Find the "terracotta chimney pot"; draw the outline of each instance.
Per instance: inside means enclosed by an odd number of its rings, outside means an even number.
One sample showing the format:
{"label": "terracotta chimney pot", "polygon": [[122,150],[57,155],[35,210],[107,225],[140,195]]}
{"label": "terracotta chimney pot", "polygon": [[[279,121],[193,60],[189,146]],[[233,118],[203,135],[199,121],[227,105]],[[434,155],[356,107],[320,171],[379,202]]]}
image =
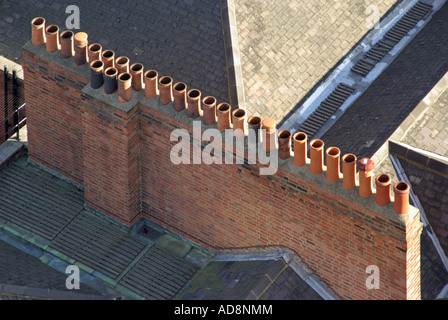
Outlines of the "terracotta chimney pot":
{"label": "terracotta chimney pot", "polygon": [[31,21],[32,31],[32,37],[31,41],[34,46],[38,46],[42,45],[46,43],[45,28],[45,24],[46,22],[44,18],[40,17],[36,17]]}
{"label": "terracotta chimney pot", "polygon": [[227,103],[222,103],[218,105],[217,110],[217,126],[218,130],[223,131],[227,129],[231,128],[231,106]]}
{"label": "terracotta chimney pot", "polygon": [[130,66],[130,72],[132,76],[132,88],[136,91],[140,91],[143,87],[143,76],[144,68],[143,64],[139,63],[135,63]]}
{"label": "terracotta chimney pot", "polygon": [[193,89],[188,91],[187,96],[187,115],[190,119],[194,119],[200,116],[201,114],[201,98],[202,94],[200,90],[194,89]]}
{"label": "terracotta chimney pot", "polygon": [[122,73],[129,73],[129,58],[124,56],[121,56],[117,58],[115,62],[115,66],[117,69],[119,75]]}
{"label": "terracotta chimney pot", "polygon": [[211,96],[208,96],[203,99],[202,103],[203,115],[203,123],[206,125],[210,125],[215,123],[216,121],[216,98],[215,98]]}
{"label": "terracotta chimney pot", "polygon": [[263,136],[263,141],[262,141],[265,152],[271,152],[272,150],[277,148],[276,135],[276,121],[272,118],[267,118],[263,120],[262,125],[262,129],[265,130]]}
{"label": "terracotta chimney pot", "polygon": [[307,157],[307,145],[308,137],[306,133],[302,132],[297,132],[293,135],[292,139],[293,141],[294,155],[293,162],[295,166],[299,167],[303,167],[306,163]]}
{"label": "terracotta chimney pot", "polygon": [[356,185],[356,169],[357,157],[353,154],[348,153],[350,154],[346,154],[342,157],[343,167],[343,187],[348,190],[353,189]]}
{"label": "terracotta chimney pot", "polygon": [[174,110],[178,112],[184,110],[187,106],[187,86],[186,84],[182,82],[177,82],[179,83],[174,84],[173,89],[174,109]]}
{"label": "terracotta chimney pot", "polygon": [[320,174],[323,170],[323,158],[324,142],[319,139],[315,139],[310,142],[310,172],[315,175]]}
{"label": "terracotta chimney pot", "polygon": [[74,42],[73,37],[74,39],[74,34],[71,30],[67,30],[63,32],[62,32],[60,36],[60,43],[61,49],[60,53],[62,58],[66,59],[71,57],[73,56],[74,46]]}
{"label": "terracotta chimney pot", "polygon": [[173,79],[168,76],[164,76],[159,79],[159,102],[163,105],[165,105],[173,101]]}
{"label": "terracotta chimney pot", "polygon": [[372,176],[374,168],[374,161],[368,158],[363,158],[358,162],[359,176],[359,195],[362,197],[369,197],[371,196],[373,192],[372,187]]}
{"label": "terracotta chimney pot", "polygon": [[97,60],[101,60],[102,48],[102,47],[99,43],[95,43],[88,46],[88,58],[89,62],[91,62]]}
{"label": "terracotta chimney pot", "polygon": [[145,97],[149,99],[152,99],[159,95],[158,82],[158,72],[154,70],[149,70],[144,73],[145,91]]}
{"label": "terracotta chimney pot", "polygon": [[291,155],[291,144],[292,134],[290,131],[286,130],[282,130],[278,132],[278,140],[279,158],[283,160],[284,160],[288,159]]}
{"label": "terracotta chimney pot", "polygon": [[74,60],[76,65],[82,65],[86,63],[87,61],[87,55],[88,37],[87,33],[83,32],[79,32],[75,34],[74,39],[74,48],[75,58]]}
{"label": "terracotta chimney pot", "polygon": [[326,163],[327,167],[326,176],[327,181],[332,182],[332,183],[338,181],[340,178],[340,156],[341,152],[339,148],[335,147],[329,147],[326,151]]}
{"label": "terracotta chimney pot", "polygon": [[51,25],[46,28],[45,34],[46,36],[46,48],[47,52],[54,52],[59,50],[60,49],[59,36],[59,27],[56,25]]}
{"label": "terracotta chimney pot", "polygon": [[105,70],[110,67],[115,67],[115,53],[111,50],[106,50],[102,52],[101,57],[102,60],[104,64],[104,70]]}
{"label": "terracotta chimney pot", "polygon": [[403,182],[397,182],[394,186],[394,192],[395,196],[394,207],[395,212],[399,214],[405,214],[409,213],[410,208],[409,203],[409,197],[410,187],[407,183]]}
{"label": "terracotta chimney pot", "polygon": [[131,74],[127,72],[122,72],[118,77],[118,100],[121,102],[126,102],[132,99],[132,78]]}
{"label": "terracotta chimney pot", "polygon": [[380,206],[384,206],[391,202],[391,198],[391,194],[390,196],[391,188],[391,178],[389,175],[385,174],[381,174],[376,176],[375,180],[376,188],[376,203]]}
{"label": "terracotta chimney pot", "polygon": [[[247,131],[246,128],[246,111],[243,109],[235,109],[232,113],[232,120],[234,132],[235,137],[240,137],[245,135]],[[241,129],[237,131],[236,132],[237,129]]]}

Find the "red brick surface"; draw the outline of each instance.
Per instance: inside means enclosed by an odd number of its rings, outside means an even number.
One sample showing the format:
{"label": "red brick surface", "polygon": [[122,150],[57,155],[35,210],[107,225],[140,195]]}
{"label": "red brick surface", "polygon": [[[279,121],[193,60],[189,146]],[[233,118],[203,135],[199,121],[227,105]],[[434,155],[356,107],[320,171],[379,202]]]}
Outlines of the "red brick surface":
{"label": "red brick surface", "polygon": [[[178,127],[191,131],[191,122],[175,119],[151,106],[148,99],[143,98],[130,111],[126,112],[95,97],[81,92],[82,87],[88,80],[54,63],[24,51],[24,63],[28,110],[29,158],[84,185],[87,205],[129,226],[141,217],[146,217],[199,243],[213,249],[284,247],[292,249],[318,277],[344,299],[416,299],[420,297],[419,238],[421,227],[418,213],[413,221],[399,220],[390,205],[388,212],[375,206],[374,197],[361,201],[349,200],[339,181],[339,188],[318,177],[306,178],[307,165],[301,171],[289,170],[287,165],[282,165],[274,176],[259,176],[259,165],[175,165],[170,162],[170,151],[176,142],[170,142],[170,133]],[[380,273],[380,290],[366,290],[366,268],[370,265],[378,265]],[[58,76],[63,75],[66,81],[59,81]],[[370,200],[368,208],[362,205]]]}
{"label": "red brick surface", "polygon": [[81,90],[90,80],[82,77],[78,74],[24,50],[23,55],[23,64],[26,92],[26,102],[30,107],[27,111],[27,125],[29,144],[28,154],[30,159],[38,162],[59,173],[79,183],[83,181],[82,121],[79,107]]}
{"label": "red brick surface", "polygon": [[[318,185],[280,168],[275,176],[259,176],[255,165],[250,166],[251,170],[239,165],[172,165],[169,156],[170,147],[169,140],[171,130],[184,125],[142,105],[142,115],[154,120],[151,126],[147,121],[141,120],[142,162],[142,187],[143,215],[165,226],[213,248],[254,248],[276,246],[288,247],[297,253],[310,268],[326,283],[345,299],[396,299],[419,298],[419,269],[416,264],[419,259],[419,237],[415,236],[406,243],[406,233],[414,233],[420,228],[418,216],[412,224],[406,226],[327,190],[324,185]],[[365,271],[368,265],[377,265],[380,270],[381,290],[367,290],[365,286],[367,275]],[[408,275],[413,281],[405,283]],[[294,185],[308,192],[299,191]],[[410,291],[406,294],[406,285]]]}

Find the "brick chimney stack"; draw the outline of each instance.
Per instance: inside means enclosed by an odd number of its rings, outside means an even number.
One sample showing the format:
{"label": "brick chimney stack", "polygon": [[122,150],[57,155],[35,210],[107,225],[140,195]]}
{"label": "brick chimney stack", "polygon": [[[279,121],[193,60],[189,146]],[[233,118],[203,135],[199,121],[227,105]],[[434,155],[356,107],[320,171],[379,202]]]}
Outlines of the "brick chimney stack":
{"label": "brick chimney stack", "polygon": [[[418,210],[409,205],[404,185],[397,186],[397,195],[405,205],[394,206],[394,198],[388,203],[377,204],[374,197],[358,195],[362,178],[371,177],[372,171],[361,167],[356,181],[355,176],[356,156],[342,157],[343,173],[339,172],[339,153],[336,145],[328,151],[332,167],[327,180],[327,167],[323,165],[324,141],[313,141],[309,160],[305,148],[308,143],[306,135],[292,133],[294,148],[287,157],[280,158],[277,172],[270,176],[259,175],[262,164],[205,165],[172,164],[169,153],[175,143],[170,138],[175,129],[184,129],[193,137],[193,120],[201,123],[202,129],[231,128],[230,110],[222,107],[225,101],[214,101],[213,105],[217,107],[217,122],[189,117],[188,107],[177,112],[174,107],[173,90],[174,79],[151,70],[144,72],[143,90],[132,89],[130,100],[120,99],[118,90],[106,95],[104,85],[90,86],[90,62],[77,66],[74,57],[63,58],[58,51],[48,53],[43,43],[34,46],[30,40],[23,48],[23,64],[25,79],[29,144],[29,159],[83,185],[86,206],[105,214],[129,226],[144,216],[211,249],[238,249],[284,247],[294,251],[308,267],[343,299],[420,299],[420,235],[422,227]],[[380,271],[380,290],[369,290],[366,286],[366,267],[376,265]],[[267,121],[247,114],[247,128],[267,127],[267,122],[276,123],[274,119]],[[270,125],[269,138],[279,138]]]}

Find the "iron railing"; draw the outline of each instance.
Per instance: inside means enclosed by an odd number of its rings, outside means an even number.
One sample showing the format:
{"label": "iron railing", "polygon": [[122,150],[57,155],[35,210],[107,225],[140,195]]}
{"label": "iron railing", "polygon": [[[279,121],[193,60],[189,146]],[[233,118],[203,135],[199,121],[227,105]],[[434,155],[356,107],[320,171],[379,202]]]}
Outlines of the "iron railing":
{"label": "iron railing", "polygon": [[[23,98],[19,96],[18,89],[19,86],[17,73],[14,69],[10,75],[7,68],[8,67],[4,66],[3,91],[3,99],[0,99],[0,103],[3,102],[3,109],[0,118],[0,144],[5,141],[16,133],[19,141],[19,129],[26,123],[25,104]],[[8,88],[10,82],[12,86]]]}
{"label": "iron railing", "polygon": [[26,104],[24,102],[20,107],[16,109],[3,120],[0,122],[0,126],[10,122],[8,120],[13,117],[14,117],[14,123],[12,126],[10,125],[7,126],[7,131],[0,137],[0,141],[3,141],[3,138],[8,137],[6,138],[10,137],[9,133],[13,132],[13,134],[17,134],[17,139],[19,139],[19,131],[22,126],[26,121],[26,117],[19,121],[20,117],[20,111],[24,112]]}

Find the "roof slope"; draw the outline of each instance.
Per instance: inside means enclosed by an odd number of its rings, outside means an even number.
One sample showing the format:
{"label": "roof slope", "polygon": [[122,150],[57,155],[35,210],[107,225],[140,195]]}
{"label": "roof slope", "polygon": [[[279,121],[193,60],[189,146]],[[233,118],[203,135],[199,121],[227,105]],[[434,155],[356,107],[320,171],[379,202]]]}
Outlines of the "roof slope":
{"label": "roof slope", "polygon": [[[43,290],[67,290],[65,285],[67,276],[59,272],[42,262],[37,258],[1,240],[0,241],[0,284],[15,286],[18,290],[18,286],[22,286],[40,288]],[[79,290],[78,293],[99,295],[99,292],[86,286],[82,285]]]}
{"label": "roof slope", "polygon": [[[7,284],[6,290],[11,290],[10,285],[54,289],[55,298],[70,297],[63,291],[66,277],[63,273],[66,265],[75,264],[84,272],[90,283],[95,279],[94,294],[139,299],[164,300],[176,298],[184,287],[189,284],[179,297],[186,299],[322,299],[282,258],[256,261],[209,261],[214,254],[178,236],[145,219],[141,220],[130,229],[97,212],[89,210],[83,206],[83,191],[70,181],[56,176],[28,161],[25,151],[21,153],[0,169],[0,190],[3,195],[0,199],[0,238],[10,241],[22,248],[22,252],[0,241],[0,284]],[[27,295],[8,295],[2,297],[28,299]],[[34,273],[28,274],[28,266],[32,266]],[[14,239],[25,240],[27,245],[18,242]],[[43,262],[58,268],[54,270]],[[47,298],[45,291],[40,298]],[[104,286],[98,285],[99,280]]]}
{"label": "roof slope", "polygon": [[[82,0],[75,2],[80,11],[80,29],[89,34],[89,43],[99,42],[104,48],[114,50],[117,58],[122,55],[130,57],[131,63],[139,62],[145,65],[145,69],[155,69],[162,75],[172,76],[175,82],[181,81],[202,90],[203,94],[212,95],[221,100],[228,101],[228,90],[224,48],[219,1],[197,0],[131,1],[120,2],[118,6],[108,1],[90,1]],[[51,1],[24,1],[2,0],[0,6],[0,54],[14,61],[21,57],[21,48],[31,37],[31,20],[37,16],[45,17],[47,25],[55,24],[61,27],[60,33],[65,29],[66,19],[71,15],[66,13],[68,2],[59,0]]]}
{"label": "roof slope", "polygon": [[[197,256],[199,250],[193,246],[179,245],[179,241],[171,240],[162,232],[151,232],[152,238],[140,237],[132,233],[129,229],[94,212],[87,211],[83,205],[83,192],[69,181],[59,178],[28,162],[26,155],[21,155],[0,170],[1,191],[3,195],[0,201],[0,231],[7,239],[9,234],[23,239],[35,247],[28,250],[39,258],[62,261],[66,264],[75,264],[92,277],[100,279],[120,292],[129,293],[131,297],[153,299],[161,298],[166,299],[172,298],[194,274],[198,267],[193,258],[189,259],[187,255]],[[0,270],[5,268],[19,278],[27,272],[17,266],[12,268],[7,259],[0,259]],[[174,251],[172,249],[180,246],[185,249]],[[162,279],[162,283],[155,284]],[[154,280],[154,274],[158,280]],[[149,286],[151,290],[146,290]]]}
{"label": "roof slope", "polygon": [[438,155],[429,153],[418,149],[409,147],[405,145],[390,142],[390,153],[398,158],[403,171],[411,183],[413,192],[418,198],[423,208],[429,223],[437,236],[446,256],[448,256],[448,158],[439,157]]}
{"label": "roof slope", "polygon": [[[445,4],[432,18],[425,27],[411,42],[376,80],[358,100],[353,103],[333,126],[321,137],[327,145],[335,145],[339,147],[342,153],[353,153],[361,157],[372,157],[375,153],[386,141],[425,96],[448,71],[448,40],[444,32],[448,27],[448,4]],[[432,121],[439,121],[443,118],[433,118]]]}
{"label": "roof slope", "polygon": [[403,144],[399,144],[394,142],[389,142],[389,149],[395,164],[396,169],[401,179],[408,180],[411,186],[411,200],[413,205],[422,207],[421,218],[425,226],[421,236],[421,271],[422,299],[435,299],[439,294],[448,282],[448,168],[448,158],[443,158],[438,155]]}
{"label": "roof slope", "polygon": [[[235,0],[236,19],[241,57],[241,61],[247,108],[251,114],[258,114],[264,117],[270,116],[280,122],[288,113],[294,109],[313,87],[319,84],[327,73],[345,56],[349,53],[368,31],[366,20],[366,2],[362,0],[339,1],[311,0],[266,1],[262,0]],[[399,1],[382,0],[375,2],[382,16]]]}
{"label": "roof slope", "polygon": [[415,122],[401,142],[412,146],[421,148],[427,151],[435,153],[442,156],[448,157],[448,96],[448,90],[445,90],[428,108],[424,114],[419,120]]}
{"label": "roof slope", "polygon": [[177,299],[186,300],[226,300],[230,299],[243,300],[323,300],[306,282],[305,283],[297,273],[281,259],[245,261],[211,261],[201,272],[197,274],[178,296]]}

